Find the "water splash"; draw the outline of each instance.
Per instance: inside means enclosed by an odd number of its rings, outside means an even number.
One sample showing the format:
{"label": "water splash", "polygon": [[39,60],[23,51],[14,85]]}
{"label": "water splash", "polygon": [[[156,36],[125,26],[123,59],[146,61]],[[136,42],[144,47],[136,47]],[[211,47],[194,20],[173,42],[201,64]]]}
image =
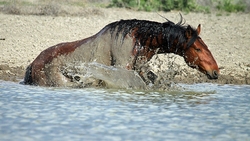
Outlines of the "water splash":
{"label": "water splash", "polygon": [[89,63],[83,63],[80,65],[69,65],[63,69],[63,73],[69,77],[71,77],[73,81],[74,82],[78,84],[78,87],[100,87],[115,88],[119,88],[140,89],[144,89],[147,87],[145,83],[141,78],[136,72],[131,70],[131,71],[123,69],[123,68],[111,66],[107,66],[96,62],[93,62]]}

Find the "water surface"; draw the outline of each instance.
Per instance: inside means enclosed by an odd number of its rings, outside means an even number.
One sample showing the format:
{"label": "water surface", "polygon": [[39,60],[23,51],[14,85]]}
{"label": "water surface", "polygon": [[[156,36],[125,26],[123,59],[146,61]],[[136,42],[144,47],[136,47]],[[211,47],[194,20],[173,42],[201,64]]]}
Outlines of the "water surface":
{"label": "water surface", "polygon": [[49,140],[54,141],[61,140],[113,140],[117,141],[122,140],[200,140],[250,140],[250,86],[224,85],[209,84],[181,85],[185,90],[167,91],[168,92],[147,91],[142,91],[115,89],[96,89],[92,88],[80,89],[50,88],[30,86],[26,86],[10,82],[0,81],[0,140],[13,140],[32,141]]}

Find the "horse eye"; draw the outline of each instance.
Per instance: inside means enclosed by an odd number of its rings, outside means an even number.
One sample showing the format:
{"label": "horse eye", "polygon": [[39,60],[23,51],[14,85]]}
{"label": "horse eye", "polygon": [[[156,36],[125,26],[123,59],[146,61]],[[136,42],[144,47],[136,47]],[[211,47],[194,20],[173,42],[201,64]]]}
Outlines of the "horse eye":
{"label": "horse eye", "polygon": [[201,49],[197,48],[194,49],[198,52],[201,52]]}

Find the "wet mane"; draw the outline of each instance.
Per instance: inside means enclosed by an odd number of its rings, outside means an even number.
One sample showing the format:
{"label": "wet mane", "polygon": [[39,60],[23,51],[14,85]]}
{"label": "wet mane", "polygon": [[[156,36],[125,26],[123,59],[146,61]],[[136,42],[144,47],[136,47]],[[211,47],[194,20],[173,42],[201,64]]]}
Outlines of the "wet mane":
{"label": "wet mane", "polygon": [[[191,40],[190,39],[188,43],[188,40],[185,35],[185,32],[188,26],[183,21],[182,16],[180,20],[177,24],[167,19],[166,18],[167,21],[163,23],[155,22],[154,21],[142,20],[133,19],[129,20],[122,20],[112,23],[106,26],[110,27],[111,35],[112,36],[116,35],[114,36],[117,40],[121,33],[122,37],[123,41],[125,37],[127,34],[130,34],[135,31],[134,38],[135,38],[137,43],[141,46],[147,46],[146,41],[147,43],[149,39],[150,40],[150,44],[148,46],[150,48],[160,48],[159,52],[167,52],[172,49],[171,48],[173,44],[177,41],[176,47],[176,51],[182,47],[186,42],[187,48],[194,43],[194,42],[198,36],[198,35],[195,29],[191,28],[193,34]],[[152,40],[156,39],[157,43],[158,46],[153,46]],[[159,40],[160,34],[162,39],[160,39]],[[159,43],[162,41],[161,45]]]}

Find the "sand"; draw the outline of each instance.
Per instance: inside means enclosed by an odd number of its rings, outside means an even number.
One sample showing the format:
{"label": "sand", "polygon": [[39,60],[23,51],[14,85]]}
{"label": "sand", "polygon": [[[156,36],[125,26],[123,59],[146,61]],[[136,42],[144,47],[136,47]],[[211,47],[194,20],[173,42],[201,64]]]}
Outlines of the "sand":
{"label": "sand", "polygon": [[[33,61],[40,52],[49,47],[59,43],[82,39],[90,36],[96,33],[109,23],[115,21],[122,19],[140,19],[151,20],[161,22],[166,21],[159,14],[175,22],[179,22],[179,12],[144,12],[113,8],[111,9],[95,8],[93,13],[87,11],[85,15],[77,16],[47,16],[25,15],[11,15],[0,13],[0,79],[2,80],[18,82],[23,79],[26,67]],[[205,82],[223,84],[250,84],[250,14],[234,14],[219,16],[212,14],[191,13],[187,14],[182,14],[187,23],[196,28],[200,23],[202,26],[200,36],[209,48],[218,64],[220,71],[220,75],[218,80],[208,80],[205,75],[200,73],[196,70],[189,68],[185,63],[182,57],[174,55],[159,55],[152,59],[151,63],[154,72],[163,76],[171,63],[169,65],[169,60],[174,61],[173,69],[177,72],[171,79],[176,82],[187,83],[203,83]]]}

